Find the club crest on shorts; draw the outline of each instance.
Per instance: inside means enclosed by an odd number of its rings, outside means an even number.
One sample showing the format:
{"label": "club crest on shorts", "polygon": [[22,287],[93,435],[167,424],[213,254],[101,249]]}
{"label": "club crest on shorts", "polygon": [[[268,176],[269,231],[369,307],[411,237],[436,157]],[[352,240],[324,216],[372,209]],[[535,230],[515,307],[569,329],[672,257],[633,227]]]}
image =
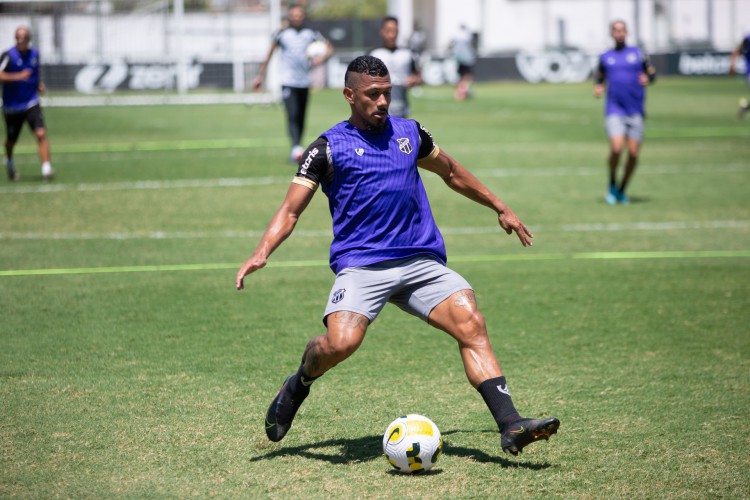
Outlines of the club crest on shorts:
{"label": "club crest on shorts", "polygon": [[345,293],[346,289],[341,289],[334,291],[331,298],[331,302],[335,304],[343,300]]}
{"label": "club crest on shorts", "polygon": [[399,150],[404,153],[406,154],[410,154],[412,152],[412,148],[410,143],[409,138],[398,138],[397,141],[399,146]]}

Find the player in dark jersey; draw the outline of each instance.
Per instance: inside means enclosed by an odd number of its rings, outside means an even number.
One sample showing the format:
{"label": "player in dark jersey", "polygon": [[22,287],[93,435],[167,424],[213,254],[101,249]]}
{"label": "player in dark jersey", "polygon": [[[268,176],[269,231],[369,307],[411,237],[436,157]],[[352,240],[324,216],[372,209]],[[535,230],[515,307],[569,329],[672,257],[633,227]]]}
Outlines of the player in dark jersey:
{"label": "player in dark jersey", "polygon": [[[312,67],[325,63],[332,55],[334,51],[333,47],[323,36],[320,32],[305,27],[305,9],[300,5],[294,5],[289,8],[288,15],[288,26],[275,33],[268,54],[259,69],[259,73],[253,82],[253,88],[257,90],[262,86],[268,65],[276,49],[281,48],[281,74],[282,96],[285,107],[288,131],[292,145],[290,160],[296,163],[300,158],[304,149],[301,145],[305,122],[308,99],[311,82],[309,72]],[[318,41],[324,43],[326,47],[326,53],[312,58],[308,57],[307,50],[311,44]]]}
{"label": "player in dark jersey", "polygon": [[18,180],[20,176],[15,167],[13,156],[14,148],[24,123],[28,123],[37,139],[39,157],[42,163],[41,170],[43,180],[50,180],[54,175],[50,161],[50,148],[46,133],[44,118],[39,101],[39,92],[44,92],[45,87],[40,78],[39,71],[39,51],[31,46],[31,31],[25,27],[18,27],[15,32],[16,45],[0,55],[0,81],[3,87],[2,97],[4,118],[6,126],[5,159],[6,172],[11,181]]}
{"label": "player in dark jersey", "polygon": [[[627,30],[624,22],[618,20],[610,24],[611,34],[616,46],[600,55],[594,91],[596,97],[602,96],[605,81],[607,90],[605,107],[606,127],[610,144],[610,153],[608,158],[609,176],[609,186],[604,200],[609,204],[626,204],[630,201],[625,192],[636,167],[644,131],[645,105],[645,87],[654,81],[656,72],[645,52],[638,47],[626,45]],[[627,145],[628,155],[623,175],[619,183],[617,181],[617,170],[622,150]]]}
{"label": "player in dark jersey", "polygon": [[516,455],[528,444],[555,434],[560,424],[557,418],[535,419],[521,418],[514,406],[503,374],[490,344],[483,315],[478,310],[472,288],[465,279],[445,265],[446,255],[442,237],[434,220],[417,167],[439,175],[451,189],[496,212],[500,226],[509,234],[515,233],[523,246],[531,245],[533,236],[511,209],[457,161],[438,147],[426,129],[413,120],[389,116],[391,84],[387,68],[380,59],[367,55],[354,59],[346,70],[344,96],[350,107],[351,117],[326,131],[306,149],[296,175],[279,210],[272,219],[252,256],[240,267],[235,280],[238,291],[244,287],[244,277],[264,267],[273,251],[288,237],[319,186],[327,196],[334,225],[329,264],[336,275],[323,318],[327,333],[309,340],[298,371],[287,378],[268,409],[265,422],[267,436],[274,442],[283,439],[314,380],[355,352],[363,340],[368,327],[388,301],[456,338],[469,383],[480,392],[500,430],[502,451]]}
{"label": "player in dark jersey", "polygon": [[[737,72],[737,60],[742,54],[745,64],[745,81],[750,89],[750,33],[744,37],[742,41],[732,53],[730,57],[730,76],[734,76]],[[739,106],[737,112],[738,118],[742,119],[750,108],[750,104],[747,98],[743,97],[739,99]]]}

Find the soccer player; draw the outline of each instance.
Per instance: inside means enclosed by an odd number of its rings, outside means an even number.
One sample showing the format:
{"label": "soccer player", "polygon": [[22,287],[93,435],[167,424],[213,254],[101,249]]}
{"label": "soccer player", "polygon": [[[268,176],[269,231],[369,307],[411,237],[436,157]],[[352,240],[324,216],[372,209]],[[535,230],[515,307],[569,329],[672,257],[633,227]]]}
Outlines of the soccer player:
{"label": "soccer player", "polygon": [[54,174],[50,161],[50,147],[47,137],[44,119],[39,99],[39,92],[45,92],[45,87],[39,75],[39,51],[31,45],[31,32],[29,28],[20,27],[15,30],[16,45],[0,55],[0,82],[3,86],[2,99],[3,114],[6,126],[5,165],[9,180],[16,181],[21,177],[15,167],[13,156],[14,148],[24,123],[28,123],[36,137],[41,165],[42,180],[51,180]]}
{"label": "soccer player", "polygon": [[500,430],[502,451],[516,455],[528,444],[555,434],[560,424],[557,418],[537,419],[522,418],[515,408],[505,379],[489,341],[484,318],[478,309],[472,288],[464,278],[447,267],[444,242],[434,220],[417,167],[439,175],[451,189],[496,212],[500,227],[508,234],[515,233],[523,246],[531,245],[533,235],[508,206],[451,156],[436,145],[428,131],[415,121],[389,116],[391,84],[386,64],[368,54],[354,59],[346,69],[343,95],[350,108],[350,117],[326,131],[308,147],[279,211],[273,217],[252,256],[237,270],[236,289],[244,289],[244,277],[266,266],[269,256],[291,233],[319,186],[327,196],[333,221],[333,239],[330,251],[330,267],[336,275],[323,317],[326,333],[308,341],[298,371],[287,378],[268,409],[265,421],[267,437],[279,442],[290,428],[294,417],[316,379],[353,354],[363,341],[368,327],[388,301],[456,339],[469,383],[480,392]]}
{"label": "soccer player", "polygon": [[476,53],[474,35],[467,26],[462,24],[459,28],[459,32],[451,43],[451,49],[457,64],[458,79],[454,96],[456,100],[461,101],[471,97],[471,88],[474,78],[474,66],[476,62]]}
{"label": "soccer player", "polygon": [[[594,90],[595,97],[600,97],[604,91],[605,80],[607,89],[605,109],[606,127],[610,145],[610,153],[608,158],[609,174],[609,187],[604,200],[609,204],[627,204],[629,200],[625,190],[636,168],[639,153],[644,134],[645,104],[645,87],[654,81],[656,72],[645,52],[638,47],[626,45],[627,30],[625,22],[618,20],[611,23],[610,32],[615,44],[614,48],[605,52],[600,55]],[[621,153],[626,144],[628,155],[621,181],[617,183],[617,171]]]}
{"label": "soccer player", "polygon": [[[750,87],[750,33],[744,37],[742,41],[732,53],[730,57],[730,76],[735,76],[736,72],[736,62],[739,56],[743,54],[745,61],[745,77],[748,87]],[[744,116],[750,108],[750,104],[747,98],[743,97],[739,101],[739,105],[737,113],[739,119],[744,118]]]}
{"label": "soccer player", "polygon": [[389,16],[383,19],[380,29],[380,35],[383,41],[383,47],[372,50],[369,54],[382,60],[388,69],[391,79],[392,88],[391,93],[391,102],[389,110],[390,115],[404,118],[408,117],[410,110],[408,100],[407,89],[421,84],[422,80],[415,55],[410,49],[397,47],[397,41],[399,30],[397,17]]}
{"label": "soccer player", "polygon": [[[328,40],[319,32],[305,27],[305,11],[302,5],[292,5],[288,11],[288,26],[273,34],[272,43],[267,56],[259,68],[259,73],[252,83],[255,90],[261,89],[266,73],[267,67],[273,54],[277,48],[281,48],[281,72],[282,96],[286,112],[288,131],[292,145],[290,156],[292,162],[298,162],[304,150],[301,144],[304,128],[309,92],[311,81],[309,73],[311,67],[323,64],[333,55],[334,49]],[[325,54],[311,59],[307,57],[306,51],[309,45],[317,41],[323,41],[326,45],[327,50]]]}

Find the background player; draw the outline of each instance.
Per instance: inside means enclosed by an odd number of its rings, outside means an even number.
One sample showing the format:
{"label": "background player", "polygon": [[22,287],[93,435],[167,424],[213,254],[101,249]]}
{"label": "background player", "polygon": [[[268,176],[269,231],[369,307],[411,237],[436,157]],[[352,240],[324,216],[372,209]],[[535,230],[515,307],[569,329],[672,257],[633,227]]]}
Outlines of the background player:
{"label": "background player", "polygon": [[373,50],[369,54],[378,58],[384,62],[390,74],[392,87],[391,96],[391,104],[389,110],[390,115],[400,117],[408,117],[410,110],[408,99],[408,89],[421,84],[422,79],[415,53],[410,49],[397,47],[397,41],[399,30],[397,17],[389,16],[383,19],[379,32],[384,46]]}
{"label": "background player", "polygon": [[[289,8],[288,13],[288,26],[275,33],[268,54],[259,69],[259,73],[253,82],[253,89],[258,90],[262,86],[271,57],[277,48],[281,48],[281,73],[282,95],[285,107],[289,135],[292,145],[290,160],[294,162],[299,160],[304,150],[301,144],[304,129],[311,79],[309,73],[311,67],[325,63],[334,53],[333,46],[317,31],[305,27],[305,9],[298,4]],[[319,40],[326,44],[327,50],[325,54],[311,59],[307,57],[306,50],[310,44]]]}
{"label": "background player", "polygon": [[456,61],[459,79],[456,85],[454,96],[456,100],[461,101],[471,97],[472,86],[474,78],[474,66],[476,63],[476,43],[475,36],[466,25],[461,24],[458,33],[451,42],[451,50]]}
{"label": "background player", "polygon": [[[745,62],[745,77],[748,87],[750,87],[750,34],[747,34],[732,53],[730,57],[730,76],[735,76],[736,72],[736,63],[740,55],[744,56]],[[739,119],[744,117],[750,107],[750,104],[747,98],[743,97],[739,101],[739,105],[737,113]]]}
{"label": "background player", "polygon": [[[645,87],[654,81],[656,72],[645,52],[638,47],[626,45],[627,31],[625,22],[618,20],[611,23],[610,32],[615,44],[614,48],[605,52],[600,55],[594,90],[594,95],[599,98],[604,91],[605,80],[607,89],[605,108],[606,128],[610,145],[610,153],[608,158],[609,176],[609,187],[604,200],[609,204],[628,203],[629,199],[625,192],[635,170],[644,133],[645,103]],[[617,184],[617,170],[621,153],[626,144],[628,155],[621,181]]]}
{"label": "background player", "polygon": [[50,147],[47,137],[44,118],[39,99],[39,92],[45,92],[45,87],[40,78],[39,69],[40,58],[38,50],[31,46],[31,32],[29,28],[20,27],[15,30],[16,45],[0,55],[0,81],[3,85],[2,99],[3,113],[6,126],[5,159],[6,170],[9,180],[16,181],[21,177],[15,167],[13,156],[14,148],[24,123],[28,123],[37,140],[39,158],[42,162],[41,170],[42,180],[51,180],[54,174],[50,161]]}
{"label": "background player", "polygon": [[417,166],[440,176],[453,190],[494,211],[503,230],[510,234],[515,232],[523,246],[531,245],[532,235],[511,209],[466,169],[435,144],[430,134],[417,122],[388,115],[391,87],[387,68],[379,59],[366,55],[354,59],[346,70],[344,94],[352,115],[324,133],[308,147],[282,205],[272,219],[252,256],[237,270],[236,289],[244,288],[244,277],[264,267],[273,251],[288,237],[319,186],[329,199],[334,235],[330,251],[330,265],[336,276],[323,318],[327,333],[309,340],[298,371],[288,377],[267,411],[265,426],[268,438],[275,442],[284,438],[313,381],[354,353],[362,343],[369,324],[374,320],[388,301],[452,336],[457,342],[468,380],[481,394],[501,432],[502,450],[515,455],[527,445],[557,432],[559,419],[524,419],[516,412],[503,374],[489,342],[484,318],[478,309],[472,288],[463,277],[446,267],[445,243],[435,223]]}

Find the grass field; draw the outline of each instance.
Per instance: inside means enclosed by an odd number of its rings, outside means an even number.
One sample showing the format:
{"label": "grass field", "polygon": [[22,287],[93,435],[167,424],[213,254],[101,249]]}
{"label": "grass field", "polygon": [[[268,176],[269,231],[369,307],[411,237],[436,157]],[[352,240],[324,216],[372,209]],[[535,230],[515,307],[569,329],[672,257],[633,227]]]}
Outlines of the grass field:
{"label": "grass field", "polygon": [[[270,266],[249,278],[242,294],[234,290],[235,269],[248,257],[284,195],[293,172],[280,107],[209,106],[191,107],[46,109],[57,180],[42,185],[31,135],[24,129],[17,156],[21,182],[0,182],[0,497],[53,498],[169,497],[282,498],[711,497],[744,498],[750,495],[750,124],[735,118],[736,100],[746,90],[738,79],[663,79],[649,90],[647,136],[628,207],[604,204],[606,143],[600,102],[591,97],[591,84],[562,86],[507,83],[477,85],[474,100],[456,104],[450,88],[425,88],[413,104],[413,116],[429,128],[440,146],[457,158],[505,200],[536,234],[534,247],[524,248],[497,228],[494,214],[451,192],[432,174],[423,175],[436,217],[447,242],[450,264],[472,283],[519,410],[527,416],[557,416],[563,421],[559,434],[516,457],[503,456],[494,424],[478,393],[467,384],[454,341],[390,305],[372,326],[359,352],[318,381],[285,440],[275,445],[265,439],[262,416],[286,375],[295,370],[308,337],[322,333],[320,316],[334,276],[326,266],[331,226],[325,196],[318,193],[289,240],[274,255]],[[438,424],[445,437],[444,455],[432,473],[413,477],[393,474],[381,451],[381,437],[389,421],[407,412],[424,413]],[[349,115],[339,91],[329,90],[312,95],[307,139]]]}

